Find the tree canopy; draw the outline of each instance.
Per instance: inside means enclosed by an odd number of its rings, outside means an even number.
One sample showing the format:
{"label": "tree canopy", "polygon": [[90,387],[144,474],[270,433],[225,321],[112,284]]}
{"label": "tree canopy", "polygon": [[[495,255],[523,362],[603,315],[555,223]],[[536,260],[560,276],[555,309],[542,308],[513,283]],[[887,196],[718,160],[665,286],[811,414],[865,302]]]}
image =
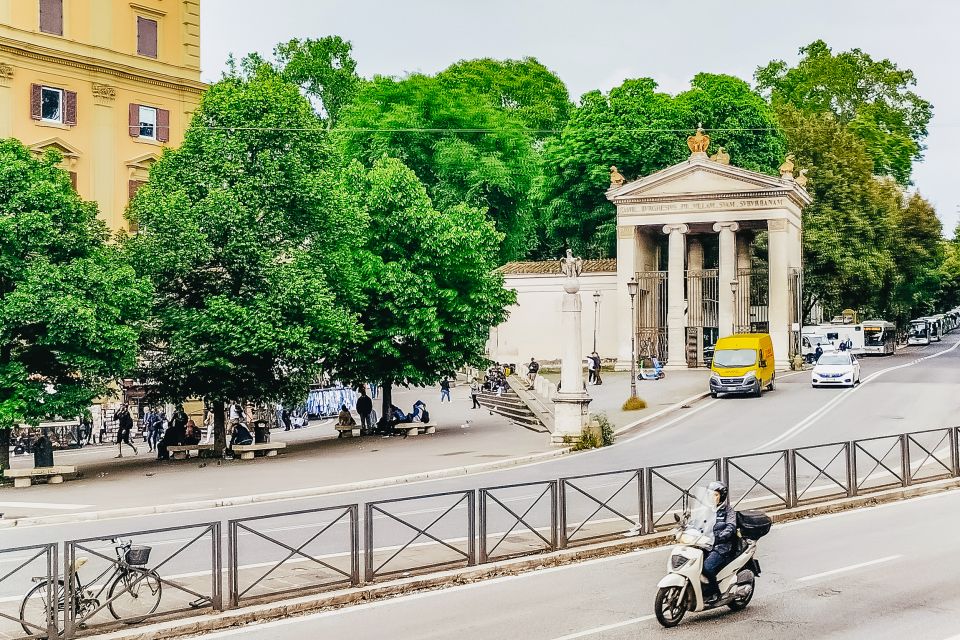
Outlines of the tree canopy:
{"label": "tree canopy", "polygon": [[111,381],[133,369],[140,321],[149,296],[149,284],[138,278],[113,243],[103,222],[98,219],[95,204],[82,201],[75,192],[66,173],[55,166],[63,159],[55,151],[38,158],[15,139],[0,140],[0,470],[9,467],[9,429],[20,424],[34,424],[56,416],[71,417],[79,415],[98,397],[106,394]]}
{"label": "tree canopy", "polygon": [[911,89],[916,83],[913,72],[899,67],[888,59],[877,61],[860,49],[834,54],[824,41],[818,40],[800,49],[801,59],[794,68],[781,60],[775,60],[757,70],[755,77],[758,87],[769,95],[775,109],[786,105],[810,113],[830,113],[859,138],[872,160],[874,174],[891,176],[904,185],[909,184],[913,162],[921,159],[928,126],[932,116],[932,105]]}
{"label": "tree canopy", "polygon": [[543,256],[554,256],[566,245],[580,253],[611,256],[615,251],[615,211],[604,195],[609,185],[610,165],[617,166],[621,173],[629,177],[646,175],[681,161],[689,154],[685,141],[701,121],[712,137],[711,148],[724,147],[738,166],[769,173],[774,172],[784,157],[785,142],[770,106],[743,81],[726,75],[698,74],[691,83],[691,89],[676,96],[657,91],[657,83],[649,78],[628,80],[605,95],[597,90],[586,93],[557,140],[547,142],[542,197],[544,216],[544,245],[540,249]]}

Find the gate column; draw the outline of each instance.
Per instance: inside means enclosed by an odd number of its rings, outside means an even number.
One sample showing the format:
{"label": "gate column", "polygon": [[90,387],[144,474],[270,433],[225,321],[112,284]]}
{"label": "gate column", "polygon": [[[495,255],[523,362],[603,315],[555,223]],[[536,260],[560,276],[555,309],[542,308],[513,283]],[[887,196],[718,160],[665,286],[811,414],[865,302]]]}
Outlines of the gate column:
{"label": "gate column", "polygon": [[663,232],[669,236],[668,251],[668,307],[667,318],[668,340],[668,355],[667,366],[674,368],[687,368],[685,356],[685,320],[684,316],[685,298],[684,293],[685,267],[685,235],[689,230],[689,226],[685,224],[668,224],[663,227]]}
{"label": "gate column", "polygon": [[771,219],[767,221],[768,231],[768,260],[769,280],[768,307],[769,329],[775,353],[775,363],[778,368],[789,368],[790,338],[791,334],[789,305],[791,304],[788,281],[790,254],[788,220],[784,219]]}
{"label": "gate column", "polygon": [[734,334],[735,303],[735,294],[731,283],[737,280],[736,261],[736,233],[740,225],[736,222],[720,222],[713,225],[713,230],[719,233],[719,272],[718,295],[719,306],[718,317],[719,323],[718,334],[720,338]]}

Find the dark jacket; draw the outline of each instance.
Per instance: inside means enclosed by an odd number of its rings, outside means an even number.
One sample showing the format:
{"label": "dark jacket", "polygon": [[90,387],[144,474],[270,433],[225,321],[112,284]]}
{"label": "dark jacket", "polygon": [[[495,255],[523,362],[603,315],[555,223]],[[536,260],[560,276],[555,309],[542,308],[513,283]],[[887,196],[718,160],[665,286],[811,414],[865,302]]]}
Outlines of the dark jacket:
{"label": "dark jacket", "polygon": [[713,550],[723,555],[728,556],[732,554],[734,550],[736,539],[736,512],[728,502],[718,508],[713,531],[714,537],[714,545]]}
{"label": "dark jacket", "polygon": [[371,398],[365,395],[362,395],[356,399],[356,409],[359,415],[367,415],[371,413],[373,408],[373,404]]}

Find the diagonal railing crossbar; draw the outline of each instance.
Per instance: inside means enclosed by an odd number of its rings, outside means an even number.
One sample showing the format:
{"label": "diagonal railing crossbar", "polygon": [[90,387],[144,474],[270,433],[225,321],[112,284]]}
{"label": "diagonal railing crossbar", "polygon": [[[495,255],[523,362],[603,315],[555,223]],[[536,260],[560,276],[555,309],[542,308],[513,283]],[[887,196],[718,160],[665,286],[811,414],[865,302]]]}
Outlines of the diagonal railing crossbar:
{"label": "diagonal railing crossbar", "polygon": [[528,507],[521,516],[519,515],[490,492],[490,490],[483,490],[484,497],[494,501],[511,516],[515,519],[514,520],[508,531],[504,533],[493,547],[488,550],[485,547],[486,543],[485,539],[481,541],[484,546],[484,557],[487,558],[493,554],[500,545],[511,535],[518,525],[522,524],[526,529],[534,534],[546,545],[548,549],[553,549],[554,545],[553,541],[546,538],[533,526],[525,520],[530,513],[539,503],[546,494],[553,494],[553,481],[547,483],[547,484],[544,490]]}
{"label": "diagonal railing crossbar", "polygon": [[[826,478],[835,484],[845,492],[850,492],[849,481],[845,482],[840,482],[828,472],[829,467],[836,461],[839,456],[847,453],[847,448],[844,443],[840,443],[837,453],[822,467],[812,461],[808,458],[799,450],[794,450],[794,455],[805,462],[816,470],[818,474],[803,489],[796,492],[796,501],[801,500],[820,478]],[[796,481],[796,474],[793,479]]]}
{"label": "diagonal railing crossbar", "polygon": [[[726,458],[726,464],[735,468],[753,482],[749,489],[742,494],[740,498],[733,506],[738,506],[756,487],[760,486],[781,501],[785,507],[788,505],[788,498],[770,487],[764,481],[767,475],[782,461],[786,464],[787,452],[783,451],[764,473],[757,477],[746,470],[730,458]],[[730,484],[728,468],[727,479],[729,488]],[[766,454],[757,454],[760,455],[768,455]]]}
{"label": "diagonal railing crossbar", "polygon": [[351,574],[320,559],[303,552],[306,547],[325,533],[351,512],[345,508],[339,516],[314,535],[309,538],[299,546],[295,548],[281,541],[275,539],[240,522],[236,523],[237,528],[247,531],[290,552],[244,590],[236,594],[236,598],[241,598],[296,555],[324,567],[352,581]]}
{"label": "diagonal railing crossbar", "polygon": [[949,466],[939,459],[935,452],[945,440],[949,440],[950,435],[949,430],[944,430],[941,439],[930,450],[914,438],[914,435],[919,435],[922,433],[931,433],[930,431],[920,432],[913,434],[907,434],[908,445],[910,442],[923,451],[926,455],[922,461],[917,465],[916,472],[910,469],[910,480],[917,479],[919,473],[928,460],[932,460],[942,467],[946,473],[952,475],[953,471]]}
{"label": "diagonal railing crossbar", "polygon": [[[209,600],[212,604],[212,597],[198,592],[165,578],[159,574],[159,569],[188,549],[196,542],[216,529],[216,524],[204,525],[204,529],[192,539],[183,545],[154,567],[150,569],[138,567],[130,572],[135,574],[133,581],[127,583],[127,590],[131,589],[149,577],[156,579],[162,584],[196,597],[201,600]],[[126,593],[122,590],[92,609],[86,611],[77,619],[71,606],[72,621],[76,624],[83,624]],[[115,557],[111,557],[77,542],[70,542],[72,549],[71,557],[79,550],[85,551],[105,560],[116,567],[122,567],[121,562]],[[72,562],[67,574],[68,584],[73,585],[75,578],[75,572]],[[154,614],[149,617],[155,617],[162,614]]]}
{"label": "diagonal railing crossbar", "polygon": [[635,520],[610,506],[610,502],[615,498],[628,486],[635,480],[640,480],[642,470],[635,470],[623,485],[622,485],[605,500],[601,500],[588,493],[568,479],[562,480],[565,487],[570,487],[599,506],[588,516],[570,533],[565,533],[565,537],[567,541],[572,541],[573,537],[601,511],[606,510],[629,523],[633,526],[639,525],[642,518],[642,514],[638,512],[638,520]]}
{"label": "diagonal railing crossbar", "polygon": [[[45,569],[47,589],[44,598],[48,604],[52,601],[56,581],[55,566],[56,544],[44,544],[39,546],[30,546],[4,550],[4,553],[36,552],[0,578],[0,583],[4,582],[20,572],[40,558],[44,558],[46,565]],[[46,638],[48,634],[55,633],[55,607],[47,607],[47,626],[43,627],[21,617],[16,617],[0,611],[0,618],[28,627],[36,632],[25,637],[32,638]]]}
{"label": "diagonal railing crossbar", "polygon": [[[676,489],[680,492],[679,496],[653,522],[653,527],[656,527],[665,516],[679,503],[683,504],[683,502],[689,498],[691,489],[697,486],[700,481],[711,471],[716,475],[719,471],[719,459],[695,462],[687,464],[704,464],[709,462],[709,466],[700,475],[700,476],[686,487],[682,487],[660,473],[658,469],[667,467],[653,467],[649,469],[650,474],[659,478]],[[653,484],[651,481],[648,491],[653,492]],[[666,465],[670,468],[678,465]]]}
{"label": "diagonal railing crossbar", "polygon": [[382,509],[376,504],[368,504],[368,506],[377,511],[403,525],[415,531],[416,535],[412,538],[385,561],[378,566],[373,572],[374,575],[379,572],[388,564],[423,536],[428,538],[449,549],[469,560],[470,556],[469,552],[465,552],[430,533],[429,530],[448,514],[456,508],[463,502],[468,499],[469,493],[465,491],[458,500],[439,516],[425,527],[421,528],[394,515]]}
{"label": "diagonal railing crossbar", "polygon": [[891,469],[883,462],[892,451],[897,447],[902,445],[902,439],[898,436],[894,443],[879,459],[861,445],[859,441],[854,441],[855,451],[861,451],[876,463],[867,474],[863,477],[862,481],[857,477],[857,490],[861,489],[867,481],[877,469],[881,467],[896,478],[901,483],[905,482],[902,470],[898,472]]}

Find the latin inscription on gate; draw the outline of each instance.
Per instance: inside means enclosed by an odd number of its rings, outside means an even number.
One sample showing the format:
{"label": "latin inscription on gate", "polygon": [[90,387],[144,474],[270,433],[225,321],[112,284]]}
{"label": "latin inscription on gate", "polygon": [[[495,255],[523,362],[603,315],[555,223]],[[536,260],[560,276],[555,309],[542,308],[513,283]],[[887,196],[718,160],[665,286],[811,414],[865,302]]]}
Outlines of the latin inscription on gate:
{"label": "latin inscription on gate", "polygon": [[753,209],[786,207],[787,198],[759,198],[757,199],[736,199],[716,201],[699,201],[641,204],[620,205],[617,210],[621,214],[644,214],[690,212],[722,210],[727,211]]}

